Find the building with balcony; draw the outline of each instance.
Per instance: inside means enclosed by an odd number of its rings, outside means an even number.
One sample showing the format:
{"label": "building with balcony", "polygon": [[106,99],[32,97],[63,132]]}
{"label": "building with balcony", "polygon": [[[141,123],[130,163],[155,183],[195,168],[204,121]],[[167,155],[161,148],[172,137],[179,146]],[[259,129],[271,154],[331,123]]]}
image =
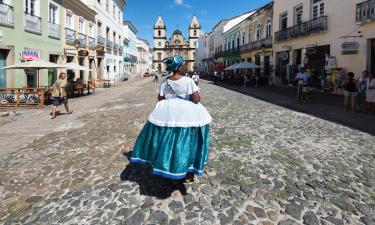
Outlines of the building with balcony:
{"label": "building with balcony", "polygon": [[137,69],[137,76],[141,76],[146,72],[151,72],[153,62],[152,57],[152,53],[149,42],[146,40],[138,37],[137,40],[137,56],[138,60]]}
{"label": "building with balcony", "polygon": [[198,44],[199,48],[196,49],[196,53],[197,55],[196,60],[197,70],[200,74],[207,73],[208,71],[208,65],[207,61],[208,57],[208,46],[209,40],[208,38],[211,32],[209,33],[204,33],[202,32],[199,37],[198,40]]}
{"label": "building with balcony", "polygon": [[128,79],[131,79],[137,76],[138,55],[137,42],[138,41],[137,37],[137,33],[138,31],[131,21],[124,21],[123,24],[123,34],[124,38],[123,49],[123,58],[124,70],[128,77]]}
{"label": "building with balcony", "polygon": [[359,0],[275,0],[274,3],[274,16],[273,20],[274,42],[273,48],[274,52],[275,72],[274,81],[279,82],[290,83],[294,78],[299,67],[304,67],[312,71],[313,76],[318,77],[327,77],[330,73],[335,72],[332,67],[339,67],[354,72],[357,76],[365,69],[374,71],[375,28],[374,17],[374,0],[363,1]]}
{"label": "building with balcony", "polygon": [[[40,0],[4,0],[0,2],[0,31],[4,34],[0,44],[0,67],[10,65],[32,59],[42,59],[53,62],[63,62],[61,23],[63,20],[64,9],[62,5],[62,0],[51,0],[47,2]],[[0,70],[0,88],[10,88],[33,87],[37,86],[37,78],[35,70]],[[56,79],[59,71],[55,70],[41,70],[39,78],[39,86],[51,86]]]}
{"label": "building with balcony", "polygon": [[95,21],[96,11],[89,7],[90,0],[64,0],[63,5],[65,9],[63,14],[64,16],[62,21],[63,31],[63,39],[64,45],[63,47],[64,63],[75,63],[92,70],[93,71],[67,70],[67,77],[68,81],[75,81],[79,79],[83,82],[85,82],[98,79],[98,74],[100,74],[99,68],[97,66],[97,60],[95,48],[95,37],[96,32],[95,27]]}
{"label": "building with balcony", "polygon": [[255,10],[253,14],[239,24],[240,30],[240,55],[241,61],[247,61],[252,62],[260,66],[260,69],[256,69],[254,74],[258,79],[260,84],[268,84],[269,80],[272,63],[272,59],[273,49],[272,51],[273,43],[272,21],[273,15],[273,1]]}
{"label": "building with balcony", "polygon": [[223,57],[224,62],[224,66],[227,67],[236,63],[238,63],[241,61],[240,48],[242,43],[241,40],[241,25],[245,20],[250,18],[254,13],[254,11],[252,11],[240,15],[230,19],[227,23],[223,28],[223,51],[220,52],[220,57]]}
{"label": "building with balcony", "polygon": [[118,77],[124,72],[122,48],[124,40],[123,33],[123,12],[127,2],[126,0],[87,0],[90,1],[94,1],[89,5],[93,4],[95,9],[97,13],[96,17],[97,43],[97,56],[100,52],[97,66],[103,69],[103,73],[99,75],[100,79],[104,79],[114,81]]}

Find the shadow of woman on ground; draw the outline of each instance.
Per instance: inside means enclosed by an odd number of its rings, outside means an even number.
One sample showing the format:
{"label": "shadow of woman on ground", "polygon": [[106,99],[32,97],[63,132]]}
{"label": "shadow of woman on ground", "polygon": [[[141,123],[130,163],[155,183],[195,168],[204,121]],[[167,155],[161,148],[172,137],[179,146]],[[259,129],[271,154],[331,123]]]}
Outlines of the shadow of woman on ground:
{"label": "shadow of woman on ground", "polygon": [[[178,190],[182,195],[186,195],[186,188],[183,182],[174,183],[172,180],[164,178],[160,176],[156,176],[152,174],[152,167],[147,165],[132,164],[130,162],[126,167],[121,174],[121,181],[128,181],[135,182],[139,185],[140,189],[140,194],[142,195],[154,197],[161,199],[165,199],[169,198],[174,191]],[[131,151],[123,154],[129,159],[131,155]]]}

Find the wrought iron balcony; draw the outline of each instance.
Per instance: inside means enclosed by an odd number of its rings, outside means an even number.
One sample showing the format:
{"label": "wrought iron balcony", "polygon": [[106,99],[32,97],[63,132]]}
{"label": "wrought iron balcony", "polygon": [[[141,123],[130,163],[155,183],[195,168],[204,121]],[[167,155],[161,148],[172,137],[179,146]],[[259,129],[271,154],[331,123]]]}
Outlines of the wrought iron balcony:
{"label": "wrought iron balcony", "polygon": [[14,23],[13,18],[14,11],[13,6],[8,5],[4,3],[0,3],[0,24],[8,25],[9,26],[13,26]]}
{"label": "wrought iron balcony", "polygon": [[78,32],[79,47],[82,48],[86,48],[87,44],[87,36],[85,34],[79,33]]}
{"label": "wrought iron balcony", "polygon": [[328,30],[328,20],[327,16],[323,16],[294,26],[293,26],[281,31],[275,32],[275,42],[281,42],[301,37],[313,34],[324,32]]}
{"label": "wrought iron balcony", "polygon": [[261,49],[271,48],[272,46],[272,37],[270,37],[257,41],[253,42],[250,44],[246,44],[248,45],[241,46],[240,51],[243,52],[253,51]]}
{"label": "wrought iron balcony", "polygon": [[25,12],[25,24],[24,22],[25,30],[27,31],[34,32],[40,34],[42,33],[42,18]]}
{"label": "wrought iron balcony", "polygon": [[367,1],[360,3],[356,5],[356,23],[359,24],[365,23],[367,22],[374,21],[375,19],[375,0],[367,0]]}
{"label": "wrought iron balcony", "polygon": [[57,38],[60,39],[61,35],[60,25],[58,24],[54,24],[56,23],[49,22],[49,28],[48,32],[49,36],[53,38]]}
{"label": "wrought iron balcony", "polygon": [[69,28],[65,28],[65,35],[66,43],[71,45],[75,45],[76,43],[76,32],[73,30]]}
{"label": "wrought iron balcony", "polygon": [[101,46],[105,46],[106,45],[106,41],[105,38],[102,37],[98,35],[97,38],[97,44]]}
{"label": "wrought iron balcony", "polygon": [[227,57],[234,56],[238,56],[240,53],[240,48],[232,48],[234,49],[230,49],[226,51],[222,52],[222,56]]}
{"label": "wrought iron balcony", "polygon": [[113,42],[107,39],[106,43],[106,47],[109,48],[113,48]]}
{"label": "wrought iron balcony", "polygon": [[96,42],[95,38],[89,36],[88,39],[88,45],[90,49],[96,48],[95,47],[96,43],[95,40]]}

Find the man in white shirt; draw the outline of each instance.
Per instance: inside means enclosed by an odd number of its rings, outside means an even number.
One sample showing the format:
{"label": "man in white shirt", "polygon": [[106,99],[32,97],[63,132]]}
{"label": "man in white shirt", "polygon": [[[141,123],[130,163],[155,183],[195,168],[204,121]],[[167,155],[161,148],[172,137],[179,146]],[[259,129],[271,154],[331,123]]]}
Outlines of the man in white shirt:
{"label": "man in white shirt", "polygon": [[298,100],[301,100],[302,91],[304,86],[308,85],[308,80],[310,76],[310,75],[304,68],[300,68],[302,69],[297,73],[296,80],[298,81],[298,85],[297,96]]}
{"label": "man in white shirt", "polygon": [[192,77],[193,81],[195,82],[198,87],[199,83],[199,75],[195,73],[194,74]]}

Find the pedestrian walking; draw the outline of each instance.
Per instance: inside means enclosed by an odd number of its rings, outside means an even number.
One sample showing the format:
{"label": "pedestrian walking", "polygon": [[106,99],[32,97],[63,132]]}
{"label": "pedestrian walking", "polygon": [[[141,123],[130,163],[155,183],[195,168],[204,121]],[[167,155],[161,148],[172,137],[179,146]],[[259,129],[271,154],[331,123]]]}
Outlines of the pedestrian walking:
{"label": "pedestrian walking", "polygon": [[369,105],[370,113],[375,113],[375,78],[373,73],[368,73],[367,86],[366,97],[366,101]]}
{"label": "pedestrian walking", "polygon": [[347,78],[342,85],[344,89],[344,111],[347,111],[347,106],[350,100],[352,112],[354,113],[356,109],[356,98],[358,90],[357,88],[358,86],[357,82],[354,78],[354,73],[350,72],[347,74]]}
{"label": "pedestrian walking", "polygon": [[216,72],[215,70],[213,75],[214,77],[214,84],[217,84],[218,76],[217,70]]}
{"label": "pedestrian walking", "polygon": [[199,82],[200,78],[198,74],[196,73],[194,73],[192,77],[193,80],[197,86],[199,86]]}
{"label": "pedestrian walking", "polygon": [[366,110],[366,98],[367,80],[368,73],[367,71],[363,71],[360,77],[359,77],[357,81],[358,85],[358,97],[357,95],[358,103],[358,109],[359,109],[363,112],[367,111]]}
{"label": "pedestrian walking", "polygon": [[310,74],[303,68],[301,68],[299,72],[297,74],[296,79],[298,83],[297,94],[297,98],[300,103],[301,101],[302,96],[303,88],[304,87],[308,85],[308,81],[310,77]]}
{"label": "pedestrian walking", "polygon": [[209,125],[212,119],[210,115],[207,111],[200,103],[199,87],[194,82],[191,78],[184,76],[183,69],[185,62],[181,56],[177,55],[163,60],[167,66],[167,70],[174,73],[164,80],[160,85],[158,96],[159,101],[150,116],[137,139],[133,152],[130,159],[131,163],[147,164],[153,167],[153,174],[174,180],[176,182],[183,179],[190,181],[194,181],[194,175],[202,176],[208,158],[208,154],[210,139],[210,131]]}
{"label": "pedestrian walking", "polygon": [[154,78],[154,82],[158,82],[159,74],[160,73],[155,73]]}
{"label": "pedestrian walking", "polygon": [[51,119],[55,119],[56,117],[56,110],[58,105],[64,104],[65,109],[67,114],[71,114],[73,111],[69,109],[68,102],[68,100],[65,89],[66,87],[66,74],[64,73],[60,73],[59,78],[60,79],[57,79],[53,85],[53,90],[52,95],[53,99],[53,103],[51,115]]}

